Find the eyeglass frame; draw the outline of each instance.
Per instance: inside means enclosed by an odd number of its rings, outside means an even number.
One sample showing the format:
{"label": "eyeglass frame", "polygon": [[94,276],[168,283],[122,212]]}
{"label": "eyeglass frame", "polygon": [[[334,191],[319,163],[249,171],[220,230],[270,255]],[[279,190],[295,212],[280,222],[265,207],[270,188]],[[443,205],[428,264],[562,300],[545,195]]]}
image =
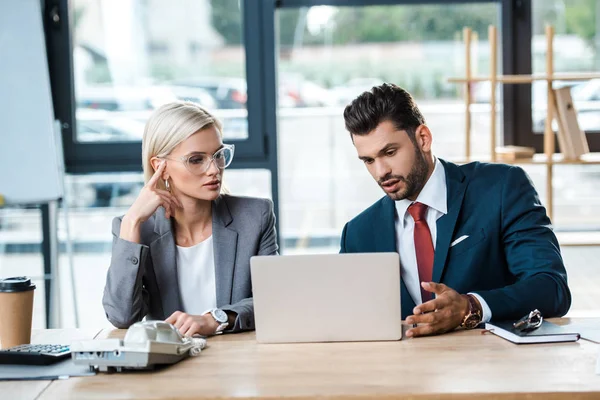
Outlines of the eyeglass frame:
{"label": "eyeglass frame", "polygon": [[538,328],[542,325],[543,319],[541,312],[537,309],[535,309],[513,324],[514,328],[521,332],[530,332]]}
{"label": "eyeglass frame", "polygon": [[[178,158],[170,158],[166,156],[157,156],[157,158],[180,162],[183,163],[187,170],[191,173],[198,176],[198,175],[206,173],[214,161],[219,170],[225,169],[230,165],[235,153],[235,144],[223,144],[223,146],[209,157],[209,161],[206,165],[205,169],[199,174],[193,173],[189,166],[189,159],[198,154],[194,153],[182,156]],[[230,150],[232,154],[230,163],[221,168],[217,165],[215,161],[215,157],[218,153],[224,150]]]}

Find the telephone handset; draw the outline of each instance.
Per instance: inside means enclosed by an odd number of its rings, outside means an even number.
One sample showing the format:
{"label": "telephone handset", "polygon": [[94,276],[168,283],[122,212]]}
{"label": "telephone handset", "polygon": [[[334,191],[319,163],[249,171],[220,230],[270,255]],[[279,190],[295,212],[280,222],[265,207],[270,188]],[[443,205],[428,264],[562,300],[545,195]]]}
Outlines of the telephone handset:
{"label": "telephone handset", "polygon": [[129,328],[123,340],[117,339],[93,340],[74,342],[71,346],[72,357],[75,364],[84,365],[89,365],[91,369],[97,369],[104,372],[113,369],[120,371],[124,369],[152,369],[155,365],[164,364],[173,364],[189,356],[197,356],[206,346],[206,340],[202,338],[192,338],[184,336],[173,325],[163,321],[150,320],[136,323]]}

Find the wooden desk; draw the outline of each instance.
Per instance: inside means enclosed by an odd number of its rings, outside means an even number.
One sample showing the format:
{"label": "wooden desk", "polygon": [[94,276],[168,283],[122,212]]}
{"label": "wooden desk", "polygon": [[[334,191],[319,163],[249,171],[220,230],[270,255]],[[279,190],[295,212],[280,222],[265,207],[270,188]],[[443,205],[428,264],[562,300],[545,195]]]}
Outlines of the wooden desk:
{"label": "wooden desk", "polygon": [[[66,344],[76,340],[86,340],[95,338],[102,331],[99,329],[53,329],[51,330],[33,330],[32,335],[31,342],[35,344]],[[36,399],[51,383],[51,381],[0,381],[0,398],[5,399]]]}
{"label": "wooden desk", "polygon": [[[400,398],[404,399],[427,398],[445,399],[480,398],[509,399],[519,398],[536,399],[600,399],[600,375],[595,375],[595,365],[600,345],[583,340],[576,343],[517,346],[498,337],[476,331],[456,332],[436,337],[411,339],[394,342],[269,345],[256,344],[254,333],[220,336],[209,340],[209,347],[199,357],[189,359],[158,372],[132,372],[116,374],[103,374],[54,382],[41,394],[40,399],[205,398],[286,398],[305,399],[319,397],[341,399]],[[104,331],[99,337],[121,337],[125,331]]]}

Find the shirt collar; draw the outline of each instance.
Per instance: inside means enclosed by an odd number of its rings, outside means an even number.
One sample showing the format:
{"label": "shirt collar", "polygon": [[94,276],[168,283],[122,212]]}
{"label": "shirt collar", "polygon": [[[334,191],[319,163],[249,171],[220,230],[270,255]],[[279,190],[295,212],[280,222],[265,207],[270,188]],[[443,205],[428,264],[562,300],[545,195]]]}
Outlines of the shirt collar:
{"label": "shirt collar", "polygon": [[[424,204],[436,210],[444,215],[447,214],[447,195],[446,176],[444,167],[436,156],[432,174],[424,186],[417,198],[416,201]],[[414,202],[408,199],[404,199],[395,202],[396,209],[398,218],[400,218],[403,224],[407,209]]]}

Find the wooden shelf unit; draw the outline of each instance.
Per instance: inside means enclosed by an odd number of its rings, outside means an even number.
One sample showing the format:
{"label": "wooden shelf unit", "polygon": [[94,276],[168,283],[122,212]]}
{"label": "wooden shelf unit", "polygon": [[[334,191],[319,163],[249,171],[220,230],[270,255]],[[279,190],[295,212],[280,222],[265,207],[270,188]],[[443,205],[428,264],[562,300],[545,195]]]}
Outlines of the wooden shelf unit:
{"label": "wooden shelf unit", "polygon": [[[548,80],[548,79],[570,81],[581,81],[600,78],[600,73],[581,73],[577,74],[569,73],[556,73],[551,78],[547,75],[501,75],[497,76],[496,80],[498,83],[519,84],[531,83],[535,81]],[[468,80],[465,78],[449,78],[447,82],[454,83],[479,82],[490,81],[490,77],[480,76],[473,77]]]}
{"label": "wooden shelf unit", "polygon": [[[573,159],[565,159],[562,154],[554,154],[551,161],[549,162],[546,155],[542,153],[537,153],[531,158],[526,158],[514,160],[497,160],[497,162],[513,165],[544,165],[548,164],[563,165],[600,165],[600,153],[590,153],[583,156],[579,159],[571,160]],[[473,156],[471,160],[463,159],[451,159],[451,161],[457,164],[463,164],[474,161],[491,162],[490,156]]]}
{"label": "wooden shelf unit", "polygon": [[[490,76],[471,76],[471,40],[473,36],[472,30],[466,26],[463,30],[463,37],[465,48],[465,77],[457,77],[449,78],[447,82],[463,84],[465,92],[465,159],[454,161],[458,163],[467,163],[473,161],[499,162],[496,152],[496,117],[497,102],[496,95],[497,83],[508,84],[527,84],[537,81],[547,81],[547,99],[546,116],[544,132],[544,153],[535,155],[530,159],[518,159],[514,161],[500,161],[507,164],[534,164],[546,166],[546,205],[548,216],[553,219],[553,189],[552,182],[554,165],[600,165],[600,153],[593,153],[587,154],[577,159],[565,159],[563,155],[555,153],[555,134],[552,127],[554,104],[553,82],[560,80],[577,81],[600,78],[600,73],[554,73],[553,45],[554,37],[554,30],[552,26],[546,26],[546,70],[545,74],[521,75],[497,75],[497,30],[496,26],[490,26],[488,32],[490,47]],[[491,132],[490,145],[490,155],[483,158],[472,157],[471,152],[471,85],[477,82],[490,82],[491,89],[490,94],[490,128]]]}

